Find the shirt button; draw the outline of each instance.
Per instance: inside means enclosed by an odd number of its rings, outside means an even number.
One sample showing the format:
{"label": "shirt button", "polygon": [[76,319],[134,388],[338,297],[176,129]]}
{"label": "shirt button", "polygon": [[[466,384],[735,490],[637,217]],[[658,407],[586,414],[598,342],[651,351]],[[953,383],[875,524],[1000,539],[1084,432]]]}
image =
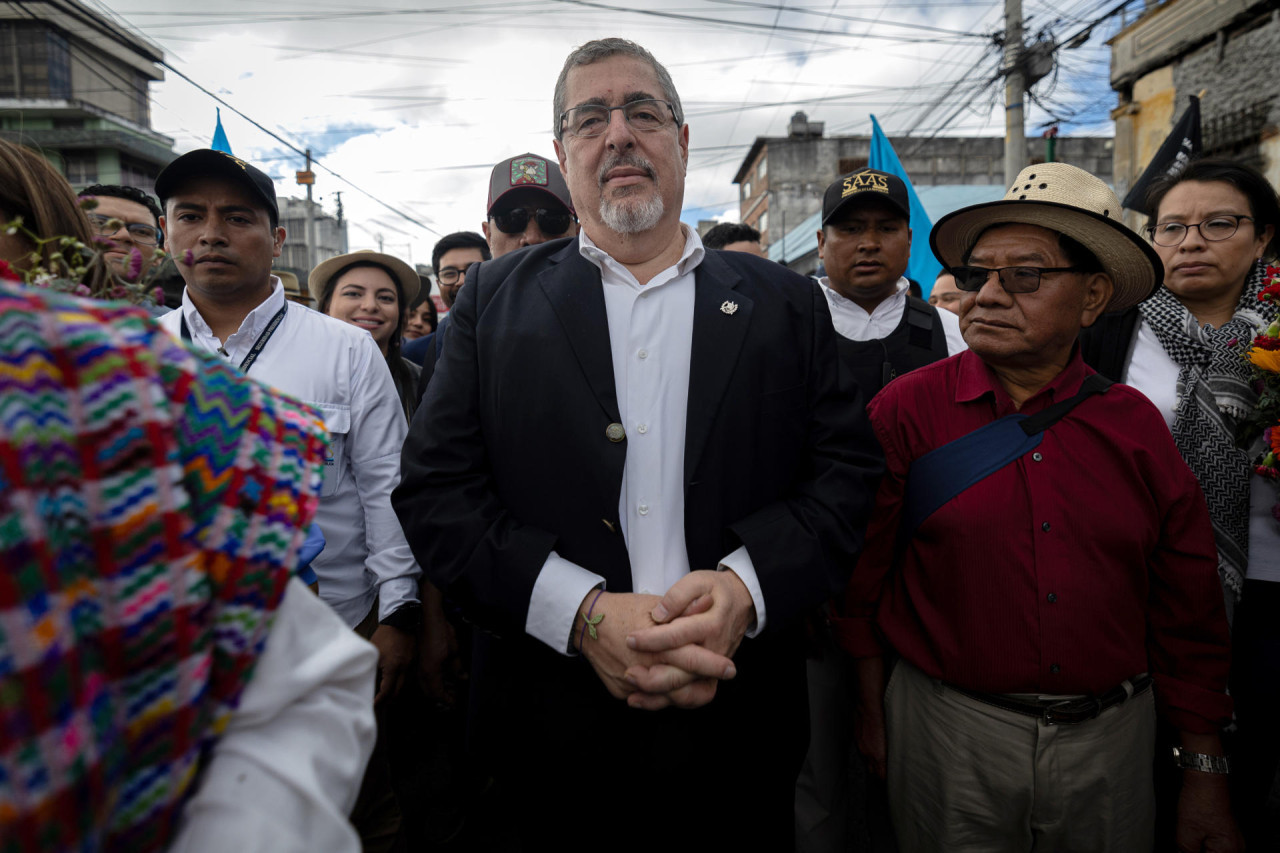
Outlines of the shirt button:
{"label": "shirt button", "polygon": [[1047,600],[1050,604],[1056,602],[1057,598],[1056,593],[1050,592],[1047,596]]}
{"label": "shirt button", "polygon": [[1035,452],[1032,457],[1035,462],[1039,462],[1043,460],[1043,455],[1039,452]]}
{"label": "shirt button", "polygon": [[1057,663],[1050,665],[1049,670],[1051,674],[1056,674],[1060,672],[1061,667]]}
{"label": "shirt button", "polygon": [[638,512],[640,516],[645,516],[649,513],[649,508],[647,504],[642,503],[638,507]]}
{"label": "shirt button", "polygon": [[1046,532],[1050,531],[1051,527],[1051,523],[1047,522],[1042,523],[1042,530]]}
{"label": "shirt button", "polygon": [[641,434],[647,434],[648,429],[646,424],[640,424],[638,427],[638,432]]}
{"label": "shirt button", "polygon": [[637,354],[639,359],[643,360],[648,357],[648,352],[644,349],[640,349]]}

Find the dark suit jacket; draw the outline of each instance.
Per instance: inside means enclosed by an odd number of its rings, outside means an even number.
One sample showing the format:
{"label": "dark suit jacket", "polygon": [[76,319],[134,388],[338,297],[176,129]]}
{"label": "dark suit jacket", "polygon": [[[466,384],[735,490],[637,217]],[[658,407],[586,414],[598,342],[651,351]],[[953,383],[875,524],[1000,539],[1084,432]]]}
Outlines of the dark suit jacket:
{"label": "dark suit jacket", "polygon": [[[402,481],[392,498],[416,557],[432,581],[447,591],[479,625],[506,638],[507,679],[524,680],[521,702],[541,705],[554,718],[559,699],[580,724],[588,709],[615,706],[584,662],[558,654],[523,634],[528,605],[538,573],[551,550],[605,577],[610,592],[632,590],[631,567],[617,517],[627,444],[610,442],[605,429],[619,418],[601,276],[570,237],[473,266],[453,311],[448,343],[411,428],[402,459]],[[691,569],[715,569],[720,559],[744,544],[756,568],[766,605],[767,630],[738,650],[739,678],[724,685],[706,715],[719,718],[745,700],[761,726],[769,725],[768,707],[786,707],[787,742],[800,738],[797,768],[805,740],[803,658],[795,629],[802,614],[842,588],[858,554],[882,462],[864,412],[865,401],[839,389],[835,335],[825,299],[811,281],[755,256],[710,250],[697,269],[685,459],[685,532]],[[724,302],[737,304],[735,313],[721,311]]]}

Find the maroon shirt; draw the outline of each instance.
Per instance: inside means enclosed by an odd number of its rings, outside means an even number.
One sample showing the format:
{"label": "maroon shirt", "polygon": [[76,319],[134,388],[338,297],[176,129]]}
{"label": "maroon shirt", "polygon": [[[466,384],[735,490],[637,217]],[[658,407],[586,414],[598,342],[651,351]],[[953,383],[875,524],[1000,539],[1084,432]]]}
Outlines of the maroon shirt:
{"label": "maroon shirt", "polygon": [[[1155,675],[1158,703],[1176,729],[1213,733],[1230,718],[1231,701],[1225,692],[1229,663],[1229,637],[1209,516],[1199,484],[1181,457],[1158,410],[1136,390],[1122,384],[1084,401],[1046,432],[1040,446],[965,491],[923,521],[893,572],[893,549],[907,473],[913,459],[1016,410],[994,373],[970,350],[897,378],[867,407],[888,466],[867,535],[867,545],[846,589],[845,618],[835,620],[840,643],[854,656],[877,656],[886,642],[927,675],[967,689],[997,693],[1098,694],[1143,671]],[[1075,351],[1067,368],[1020,408],[1028,416],[1076,393],[1090,370]]]}

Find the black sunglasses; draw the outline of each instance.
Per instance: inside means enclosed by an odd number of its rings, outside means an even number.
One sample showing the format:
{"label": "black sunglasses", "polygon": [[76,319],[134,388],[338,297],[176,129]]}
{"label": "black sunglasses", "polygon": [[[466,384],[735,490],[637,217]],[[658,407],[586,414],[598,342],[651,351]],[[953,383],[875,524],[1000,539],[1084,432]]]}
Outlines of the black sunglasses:
{"label": "black sunglasses", "polygon": [[972,266],[958,266],[948,268],[954,278],[958,289],[965,292],[976,292],[982,289],[993,272],[997,275],[1000,283],[1006,292],[1013,294],[1030,293],[1039,289],[1042,276],[1046,274],[1069,272],[1082,272],[1079,267],[1065,267],[1051,268],[1020,266],[997,268],[988,268]]}
{"label": "black sunglasses", "polygon": [[[567,232],[573,217],[566,211],[554,211],[543,209],[533,210],[533,216],[543,234],[549,236],[557,236]],[[508,234],[520,234],[527,228],[530,218],[530,212],[527,208],[518,207],[504,212],[491,214],[491,218],[501,232]]]}

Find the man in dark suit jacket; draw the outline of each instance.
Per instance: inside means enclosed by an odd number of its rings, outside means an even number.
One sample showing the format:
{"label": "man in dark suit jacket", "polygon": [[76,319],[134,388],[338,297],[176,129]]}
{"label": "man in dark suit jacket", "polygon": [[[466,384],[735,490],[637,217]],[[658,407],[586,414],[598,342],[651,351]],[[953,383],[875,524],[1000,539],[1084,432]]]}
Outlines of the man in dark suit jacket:
{"label": "man in dark suit jacket", "polygon": [[[645,49],[616,38],[587,44],[570,55],[556,88],[557,154],[582,222],[583,235],[532,247],[471,268],[454,310],[449,342],[406,443],[395,505],[421,565],[487,633],[476,652],[477,727],[473,735],[503,759],[518,796],[519,827],[527,843],[605,843],[612,849],[710,845],[781,851],[792,846],[792,789],[807,743],[803,638],[798,617],[842,586],[855,559],[880,462],[859,398],[838,389],[834,335],[826,301],[810,281],[754,256],[705,251],[695,233],[679,222],[689,136],[670,77]],[[656,819],[681,809],[680,830],[665,835]]]}

